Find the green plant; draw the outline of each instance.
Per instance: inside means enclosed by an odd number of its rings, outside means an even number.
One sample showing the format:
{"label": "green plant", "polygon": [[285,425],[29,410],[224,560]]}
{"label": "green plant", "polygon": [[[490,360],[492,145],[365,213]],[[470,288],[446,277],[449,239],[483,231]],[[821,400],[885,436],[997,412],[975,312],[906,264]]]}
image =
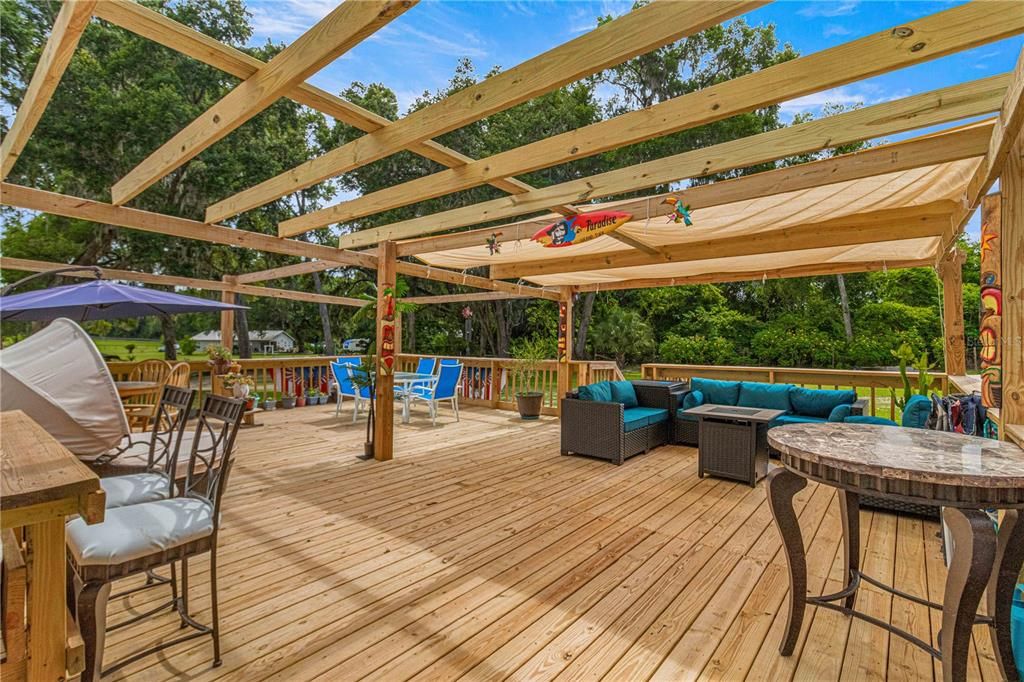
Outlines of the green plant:
{"label": "green plant", "polygon": [[125,344],[125,348],[130,357],[134,352],[137,346],[133,343],[127,343],[129,344]]}
{"label": "green plant", "polygon": [[197,350],[197,342],[191,338],[186,338],[179,342],[180,351],[185,355],[194,355]]}
{"label": "green plant", "polygon": [[222,382],[224,388],[231,389],[237,385],[245,385],[250,387],[250,389],[255,387],[255,382],[252,377],[241,373],[235,373],[234,372],[223,375]]}
{"label": "green plant", "polygon": [[353,368],[351,382],[358,391],[366,387],[370,396],[366,435],[367,450],[372,450],[374,441],[375,401],[375,387],[376,369],[372,361],[373,345],[371,343],[370,354],[362,358],[359,366]]}
{"label": "green plant", "polygon": [[547,344],[537,338],[520,340],[513,349],[512,354],[515,361],[508,370],[508,378],[519,394],[535,392],[542,387],[537,386],[539,378],[539,371],[548,357]]}
{"label": "green plant", "polygon": [[895,390],[890,390],[892,398],[899,409],[903,410],[910,399],[915,393],[907,371],[908,365],[917,372],[917,394],[927,396],[932,382],[932,378],[929,372],[934,368],[934,364],[930,363],[927,351],[923,351],[914,365],[914,351],[908,343],[904,342],[896,351],[892,351],[892,355],[897,358],[903,387],[903,397],[897,397]]}
{"label": "green plant", "polygon": [[210,361],[217,363],[220,362],[224,363],[232,361],[232,354],[230,350],[222,346],[208,346],[205,351]]}

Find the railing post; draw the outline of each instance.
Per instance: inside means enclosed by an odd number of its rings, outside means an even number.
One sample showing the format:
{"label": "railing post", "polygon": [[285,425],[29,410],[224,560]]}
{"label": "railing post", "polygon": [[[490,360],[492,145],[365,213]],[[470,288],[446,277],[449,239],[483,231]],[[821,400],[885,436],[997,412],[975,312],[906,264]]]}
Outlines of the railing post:
{"label": "railing post", "polygon": [[966,375],[966,365],[964,331],[962,272],[964,254],[958,247],[944,256],[939,265],[939,273],[942,283],[943,307],[943,327],[945,370],[947,375]]}
{"label": "railing post", "polygon": [[490,405],[491,409],[497,409],[500,400],[501,384],[501,368],[499,363],[495,360],[491,360],[490,365]]}
{"label": "railing post", "polygon": [[[1020,134],[1012,149],[1001,177],[1001,189],[1003,200],[1001,243],[1002,311],[1001,325],[1002,367],[1001,422],[1002,426],[1024,424],[1024,265],[1024,176],[1024,134]],[[1005,438],[1005,428],[1000,428],[1000,437]]]}
{"label": "railing post", "polygon": [[[232,351],[233,347],[234,327],[234,310],[229,309],[221,311],[220,328],[220,345]],[[232,291],[222,291],[222,302],[230,304],[235,304],[235,293]],[[234,276],[224,275],[221,280],[228,284],[233,283]]]}

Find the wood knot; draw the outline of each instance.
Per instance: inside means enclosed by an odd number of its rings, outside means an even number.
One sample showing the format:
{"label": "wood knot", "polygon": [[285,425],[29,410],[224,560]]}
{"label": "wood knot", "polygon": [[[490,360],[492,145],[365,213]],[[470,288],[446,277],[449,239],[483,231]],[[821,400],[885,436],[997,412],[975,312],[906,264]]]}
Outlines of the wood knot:
{"label": "wood knot", "polygon": [[906,38],[911,36],[914,34],[914,30],[907,26],[901,26],[893,29],[892,31],[892,35],[898,38]]}
{"label": "wood knot", "polygon": [[926,42],[919,42],[915,44],[910,48],[911,52],[917,52],[921,50],[926,46]]}

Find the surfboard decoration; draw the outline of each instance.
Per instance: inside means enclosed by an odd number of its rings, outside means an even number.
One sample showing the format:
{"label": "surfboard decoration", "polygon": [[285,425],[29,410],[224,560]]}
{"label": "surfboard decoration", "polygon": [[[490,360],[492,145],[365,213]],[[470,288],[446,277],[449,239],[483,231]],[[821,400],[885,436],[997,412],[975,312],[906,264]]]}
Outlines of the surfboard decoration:
{"label": "surfboard decoration", "polygon": [[612,232],[632,219],[632,214],[612,211],[596,211],[588,213],[574,215],[547,226],[535,233],[531,238],[545,247],[554,248],[571,246],[582,243]]}

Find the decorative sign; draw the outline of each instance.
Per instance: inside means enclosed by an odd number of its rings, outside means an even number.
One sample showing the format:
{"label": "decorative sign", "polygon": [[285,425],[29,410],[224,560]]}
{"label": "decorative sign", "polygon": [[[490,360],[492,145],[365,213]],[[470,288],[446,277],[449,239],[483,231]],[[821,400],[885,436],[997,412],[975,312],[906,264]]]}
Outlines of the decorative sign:
{"label": "decorative sign", "polygon": [[494,232],[486,240],[487,247],[491,256],[501,253],[501,243],[499,240],[503,233],[501,232]]}
{"label": "decorative sign", "polygon": [[596,211],[590,213],[578,214],[549,225],[535,233],[531,238],[545,247],[564,247],[585,242],[614,231],[627,222],[632,219],[632,214],[612,211]]}
{"label": "decorative sign", "polygon": [[381,327],[382,341],[379,350],[380,373],[384,375],[390,375],[394,372],[396,360],[395,327],[395,311],[396,307],[393,288],[389,287],[384,290],[381,303],[382,307],[381,314]]}
{"label": "decorative sign", "polygon": [[664,199],[662,203],[673,206],[673,213],[669,215],[669,222],[673,222],[677,224],[682,222],[686,227],[694,225],[690,213],[691,207],[683,202],[680,198],[673,196],[669,196]]}
{"label": "decorative sign", "polygon": [[981,317],[979,323],[979,332],[982,391],[982,402],[985,407],[1000,407],[1002,394],[1001,357],[1001,320],[1002,310],[1000,229],[1001,215],[1000,195],[993,195],[983,202],[980,246],[981,262]]}

